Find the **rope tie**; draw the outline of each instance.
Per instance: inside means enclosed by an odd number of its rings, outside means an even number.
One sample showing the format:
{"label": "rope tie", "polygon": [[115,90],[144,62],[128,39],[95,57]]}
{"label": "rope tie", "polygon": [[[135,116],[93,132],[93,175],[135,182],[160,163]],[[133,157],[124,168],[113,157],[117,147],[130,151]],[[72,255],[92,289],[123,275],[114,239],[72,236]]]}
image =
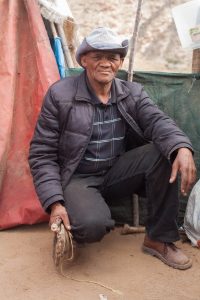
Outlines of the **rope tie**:
{"label": "rope tie", "polygon": [[65,263],[73,262],[75,257],[73,236],[70,231],[66,230],[62,221],[60,218],[57,218],[55,222],[51,225],[51,229],[54,233],[55,234],[54,238],[53,253],[53,257],[56,268],[59,274],[68,279],[78,282],[93,284],[97,285],[119,295],[122,295],[122,291],[116,290],[100,282],[91,280],[85,280],[76,278],[70,275],[65,274],[63,267],[64,263],[67,262]]}

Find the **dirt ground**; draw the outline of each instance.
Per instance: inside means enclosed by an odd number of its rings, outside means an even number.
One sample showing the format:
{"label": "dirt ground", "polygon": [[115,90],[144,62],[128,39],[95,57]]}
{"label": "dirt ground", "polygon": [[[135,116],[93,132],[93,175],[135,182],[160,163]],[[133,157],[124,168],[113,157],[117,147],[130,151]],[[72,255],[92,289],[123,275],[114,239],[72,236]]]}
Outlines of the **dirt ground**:
{"label": "dirt ground", "polygon": [[47,224],[39,224],[41,225],[25,226],[1,232],[0,237],[0,255],[1,259],[0,264],[0,300],[98,300],[101,294],[106,295],[108,300],[190,300],[200,300],[200,287],[199,283],[200,273],[200,259],[199,250],[185,243],[178,243],[181,248],[185,250],[186,254],[193,258],[193,266],[190,270],[182,271],[173,269],[167,266],[155,258],[145,254],[141,251],[141,247],[144,235],[140,234],[122,236],[120,233],[120,228],[115,229],[112,233],[107,235],[101,242],[85,246],[84,248],[79,249],[79,255],[76,262],[70,266],[65,266],[64,271],[66,275],[78,280],[89,281],[95,281],[115,290],[113,291],[95,284],[84,282],[80,282],[64,277],[56,273],[53,263],[51,254],[52,250],[52,242],[53,234],[49,229]]}

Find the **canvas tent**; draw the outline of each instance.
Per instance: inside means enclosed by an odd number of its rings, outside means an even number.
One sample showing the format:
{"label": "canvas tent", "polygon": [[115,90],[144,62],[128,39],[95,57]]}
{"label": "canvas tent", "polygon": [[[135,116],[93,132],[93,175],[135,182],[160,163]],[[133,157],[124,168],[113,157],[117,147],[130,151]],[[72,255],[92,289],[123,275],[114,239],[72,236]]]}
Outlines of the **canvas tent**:
{"label": "canvas tent", "polygon": [[[48,87],[59,78],[58,70],[48,37],[37,3],[31,0],[14,1],[10,0],[1,0],[0,5],[0,21],[3,29],[0,33],[1,46],[0,65],[2,83],[0,87],[1,100],[0,113],[0,230],[23,224],[32,224],[47,221],[48,217],[43,211],[35,193],[27,160],[29,145],[44,95]],[[142,83],[153,100],[168,114],[177,121],[178,125],[186,132],[193,142],[198,170],[198,177],[200,174],[200,144],[199,140],[200,132],[200,103],[199,99],[200,81],[200,73],[189,74],[145,73],[136,72],[133,79]],[[127,206],[113,203],[111,208],[114,215],[119,222],[132,222],[132,216],[131,201],[126,201]],[[179,218],[181,223],[185,209],[187,198],[181,198],[181,204]],[[79,74],[80,69],[71,69],[66,71],[66,76]],[[127,80],[127,72],[121,71],[118,76]]]}
{"label": "canvas tent", "polygon": [[42,20],[39,9],[35,1],[30,0],[18,1],[4,0],[0,2],[0,21],[1,25],[0,38],[1,42],[0,53],[0,70],[1,74],[0,97],[0,186],[0,228],[2,229],[16,226],[22,224],[31,224],[47,220],[47,216],[44,213],[36,196],[33,185],[28,165],[27,158],[29,148],[29,144],[40,108],[43,96],[49,85],[59,79],[59,75],[56,63],[49,43],[49,39]]}

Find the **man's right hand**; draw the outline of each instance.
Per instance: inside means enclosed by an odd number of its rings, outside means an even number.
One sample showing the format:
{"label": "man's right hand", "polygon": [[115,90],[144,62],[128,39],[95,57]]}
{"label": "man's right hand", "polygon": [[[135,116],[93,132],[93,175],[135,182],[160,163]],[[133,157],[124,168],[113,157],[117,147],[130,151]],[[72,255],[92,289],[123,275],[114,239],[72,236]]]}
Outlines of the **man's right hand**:
{"label": "man's right hand", "polygon": [[71,228],[67,212],[65,208],[61,203],[57,202],[56,202],[52,204],[50,208],[51,210],[49,225],[51,226],[56,220],[56,219],[60,217],[62,219],[63,223],[67,230],[71,230]]}

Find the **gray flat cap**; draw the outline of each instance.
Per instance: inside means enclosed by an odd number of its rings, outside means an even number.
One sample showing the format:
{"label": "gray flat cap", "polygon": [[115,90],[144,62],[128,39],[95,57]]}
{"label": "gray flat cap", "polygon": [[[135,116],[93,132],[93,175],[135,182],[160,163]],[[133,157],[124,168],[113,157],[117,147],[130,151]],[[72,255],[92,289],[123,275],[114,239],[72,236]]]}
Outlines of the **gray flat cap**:
{"label": "gray flat cap", "polygon": [[76,54],[76,59],[80,66],[81,64],[81,55],[91,51],[101,50],[104,51],[109,51],[113,53],[119,53],[121,57],[125,57],[128,51],[128,41],[127,39],[122,41],[121,40],[119,36],[110,29],[106,27],[98,27],[92,31],[90,35],[85,38],[84,39],[78,48]]}

